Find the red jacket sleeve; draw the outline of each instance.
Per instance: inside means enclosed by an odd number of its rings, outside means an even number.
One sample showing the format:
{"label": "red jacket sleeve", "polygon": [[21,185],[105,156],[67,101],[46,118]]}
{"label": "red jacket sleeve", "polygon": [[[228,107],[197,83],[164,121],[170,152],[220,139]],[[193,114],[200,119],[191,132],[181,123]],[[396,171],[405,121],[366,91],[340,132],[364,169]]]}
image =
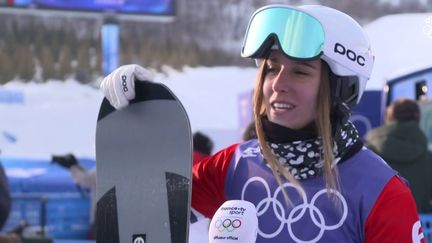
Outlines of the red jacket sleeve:
{"label": "red jacket sleeve", "polygon": [[193,166],[192,175],[192,207],[208,218],[211,218],[217,210],[226,200],[224,192],[225,188],[225,179],[231,159],[238,145],[237,143],[201,161]]}
{"label": "red jacket sleeve", "polygon": [[399,176],[394,176],[387,184],[379,196],[367,219],[365,229],[365,243],[384,243],[386,242],[421,243],[425,242],[420,224],[419,217],[417,212],[416,205],[410,190],[404,183]]}

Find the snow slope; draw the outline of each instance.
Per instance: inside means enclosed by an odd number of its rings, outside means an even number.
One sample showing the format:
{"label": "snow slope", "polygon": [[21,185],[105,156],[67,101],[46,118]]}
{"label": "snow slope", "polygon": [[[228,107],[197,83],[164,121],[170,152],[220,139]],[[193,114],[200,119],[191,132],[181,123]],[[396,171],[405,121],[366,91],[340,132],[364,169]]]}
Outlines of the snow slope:
{"label": "snow slope", "polygon": [[[0,87],[0,148],[2,152],[2,156],[26,158],[47,158],[54,153],[60,154],[71,152],[80,157],[94,158],[94,141],[96,120],[100,103],[103,97],[102,92],[98,89],[89,85],[83,85],[71,80],[65,82],[55,81],[40,84],[32,83],[25,84],[17,82],[11,82]],[[189,115],[193,131],[200,130],[207,133],[215,140],[216,150],[238,141],[239,117],[238,94],[251,91],[255,78],[255,68],[246,69],[230,67],[219,67],[217,68],[185,68],[182,73],[171,69],[166,75],[156,73],[156,80],[164,83],[171,88],[183,103]]]}

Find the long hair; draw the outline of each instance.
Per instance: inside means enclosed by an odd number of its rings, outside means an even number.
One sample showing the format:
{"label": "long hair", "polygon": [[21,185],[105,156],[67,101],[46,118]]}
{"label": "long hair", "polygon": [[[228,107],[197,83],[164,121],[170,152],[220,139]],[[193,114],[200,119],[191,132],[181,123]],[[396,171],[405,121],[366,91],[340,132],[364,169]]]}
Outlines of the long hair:
{"label": "long hair", "polygon": [[[334,156],[333,152],[334,144],[332,135],[331,118],[331,97],[330,82],[328,74],[329,72],[328,67],[322,60],[321,69],[321,77],[317,100],[316,112],[317,116],[315,122],[318,137],[321,139],[323,157],[321,158],[324,162],[324,176],[328,196],[333,189],[339,191],[339,183],[337,166],[333,166]],[[276,156],[266,142],[261,119],[266,113],[265,106],[263,102],[263,88],[266,72],[266,60],[261,64],[255,86],[254,101],[254,116],[256,127],[257,137],[261,147],[263,155],[278,183],[282,187],[282,179],[288,180],[291,183],[297,188],[302,188],[299,182],[278,160]],[[291,202],[285,190],[282,190],[287,201]]]}

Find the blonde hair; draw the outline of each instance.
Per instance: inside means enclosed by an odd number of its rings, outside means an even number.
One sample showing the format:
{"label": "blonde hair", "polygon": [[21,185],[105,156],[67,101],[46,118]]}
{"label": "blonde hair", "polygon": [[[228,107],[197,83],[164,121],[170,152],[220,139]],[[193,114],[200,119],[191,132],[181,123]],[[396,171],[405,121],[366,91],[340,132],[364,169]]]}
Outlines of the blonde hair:
{"label": "blonde hair", "polygon": [[[324,176],[328,196],[333,189],[339,191],[338,171],[337,166],[333,166],[334,156],[333,152],[334,144],[332,135],[331,118],[331,93],[328,67],[322,60],[321,78],[318,92],[316,118],[315,123],[318,136],[321,140],[324,165]],[[265,60],[261,65],[255,87],[254,100],[254,117],[256,125],[256,131],[258,140],[262,149],[262,152],[266,161],[270,167],[279,185],[282,187],[282,178],[286,179],[297,188],[301,188],[299,181],[280,163],[266,142],[261,119],[266,113],[264,104],[263,103],[263,86],[265,78],[266,67]],[[289,197],[284,189],[283,191],[286,199],[290,202]]]}

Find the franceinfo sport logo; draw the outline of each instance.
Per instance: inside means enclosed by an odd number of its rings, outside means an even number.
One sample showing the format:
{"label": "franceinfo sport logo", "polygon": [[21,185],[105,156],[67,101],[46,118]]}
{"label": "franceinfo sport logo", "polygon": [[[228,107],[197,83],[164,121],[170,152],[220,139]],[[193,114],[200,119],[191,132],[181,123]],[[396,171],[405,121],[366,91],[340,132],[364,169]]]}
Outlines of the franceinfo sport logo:
{"label": "franceinfo sport logo", "polygon": [[430,16],[426,18],[424,22],[425,22],[424,26],[423,27],[423,32],[427,37],[432,39],[432,16]]}

